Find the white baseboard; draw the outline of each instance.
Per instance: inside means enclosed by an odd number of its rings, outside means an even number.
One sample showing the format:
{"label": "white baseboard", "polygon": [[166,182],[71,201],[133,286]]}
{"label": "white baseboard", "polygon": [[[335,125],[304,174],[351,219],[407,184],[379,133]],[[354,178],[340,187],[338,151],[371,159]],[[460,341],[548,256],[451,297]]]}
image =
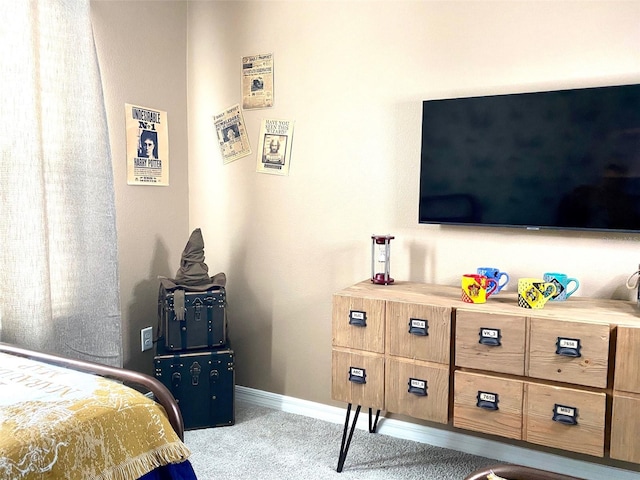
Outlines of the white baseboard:
{"label": "white baseboard", "polygon": [[[489,439],[483,439],[462,433],[381,417],[376,431],[380,434],[410,440],[475,455],[487,457],[502,461],[556,472],[589,480],[640,480],[640,472],[627,470],[574,459],[507,444]],[[321,420],[344,425],[346,414],[346,408],[340,408],[287,396],[241,386],[235,386],[236,401],[306,416]],[[362,410],[355,428],[368,430],[368,411]]]}

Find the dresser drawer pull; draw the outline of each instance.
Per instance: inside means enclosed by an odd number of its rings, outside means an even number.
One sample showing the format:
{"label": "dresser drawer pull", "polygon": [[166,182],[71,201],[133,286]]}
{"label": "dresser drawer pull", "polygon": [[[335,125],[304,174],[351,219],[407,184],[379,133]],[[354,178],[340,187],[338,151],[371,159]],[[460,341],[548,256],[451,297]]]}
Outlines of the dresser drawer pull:
{"label": "dresser drawer pull", "polygon": [[476,406],[488,410],[494,410],[494,411],[499,409],[498,405],[499,401],[498,394],[488,392],[478,391],[477,400]]}
{"label": "dresser drawer pull", "polygon": [[558,404],[555,404],[554,407],[552,420],[563,424],[570,425],[577,425],[578,409],[574,407],[566,406]]}
{"label": "dresser drawer pull", "polygon": [[409,378],[408,387],[409,385],[408,392],[409,393],[419,396],[427,396],[427,381],[414,378]]}
{"label": "dresser drawer pull", "polygon": [[408,333],[419,336],[428,336],[428,320],[417,319],[415,318],[410,318],[409,324],[409,328]]}
{"label": "dresser drawer pull", "polygon": [[367,327],[366,320],[366,312],[364,311],[351,310],[349,316],[349,325],[357,326],[362,327]]}
{"label": "dresser drawer pull", "polygon": [[349,381],[355,383],[362,384],[366,384],[366,370],[361,368],[354,367],[350,367],[349,372]]}
{"label": "dresser drawer pull", "polygon": [[479,332],[479,343],[484,345],[491,346],[501,346],[501,334],[500,329],[496,329],[486,328],[482,327]]}
{"label": "dresser drawer pull", "polygon": [[581,344],[580,339],[569,338],[563,337],[557,337],[558,339],[556,343],[556,354],[563,356],[572,357],[576,358],[581,356]]}

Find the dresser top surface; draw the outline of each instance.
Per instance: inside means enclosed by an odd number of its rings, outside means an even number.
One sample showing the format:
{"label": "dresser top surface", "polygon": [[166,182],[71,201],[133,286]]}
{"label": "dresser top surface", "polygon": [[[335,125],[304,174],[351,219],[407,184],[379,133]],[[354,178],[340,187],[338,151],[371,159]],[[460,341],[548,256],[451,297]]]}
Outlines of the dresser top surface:
{"label": "dresser top surface", "polygon": [[525,309],[517,305],[517,292],[501,292],[492,296],[483,304],[472,304],[461,301],[460,287],[404,281],[397,281],[390,285],[376,285],[369,280],[365,280],[335,293],[339,295],[376,299],[391,301],[433,305],[481,312],[525,316],[533,318],[555,318],[572,321],[583,321],[640,327],[640,312],[635,302],[619,300],[573,297],[564,301],[550,301],[541,309]]}

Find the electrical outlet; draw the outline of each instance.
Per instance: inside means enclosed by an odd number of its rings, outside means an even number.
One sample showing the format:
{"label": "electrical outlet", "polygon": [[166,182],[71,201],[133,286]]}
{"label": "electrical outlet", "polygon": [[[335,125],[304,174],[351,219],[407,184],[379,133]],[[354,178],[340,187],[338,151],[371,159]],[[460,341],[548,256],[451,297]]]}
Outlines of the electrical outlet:
{"label": "electrical outlet", "polygon": [[141,330],[141,351],[149,350],[153,348],[153,331],[152,327],[146,327]]}

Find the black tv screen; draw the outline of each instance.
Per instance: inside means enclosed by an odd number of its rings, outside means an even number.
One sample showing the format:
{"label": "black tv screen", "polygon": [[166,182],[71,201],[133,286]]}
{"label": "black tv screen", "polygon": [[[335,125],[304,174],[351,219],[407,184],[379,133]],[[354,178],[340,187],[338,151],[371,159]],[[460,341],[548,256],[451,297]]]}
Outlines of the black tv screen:
{"label": "black tv screen", "polygon": [[423,101],[419,213],[419,223],[426,223],[566,229],[640,231],[640,85],[617,86],[433,100]]}

